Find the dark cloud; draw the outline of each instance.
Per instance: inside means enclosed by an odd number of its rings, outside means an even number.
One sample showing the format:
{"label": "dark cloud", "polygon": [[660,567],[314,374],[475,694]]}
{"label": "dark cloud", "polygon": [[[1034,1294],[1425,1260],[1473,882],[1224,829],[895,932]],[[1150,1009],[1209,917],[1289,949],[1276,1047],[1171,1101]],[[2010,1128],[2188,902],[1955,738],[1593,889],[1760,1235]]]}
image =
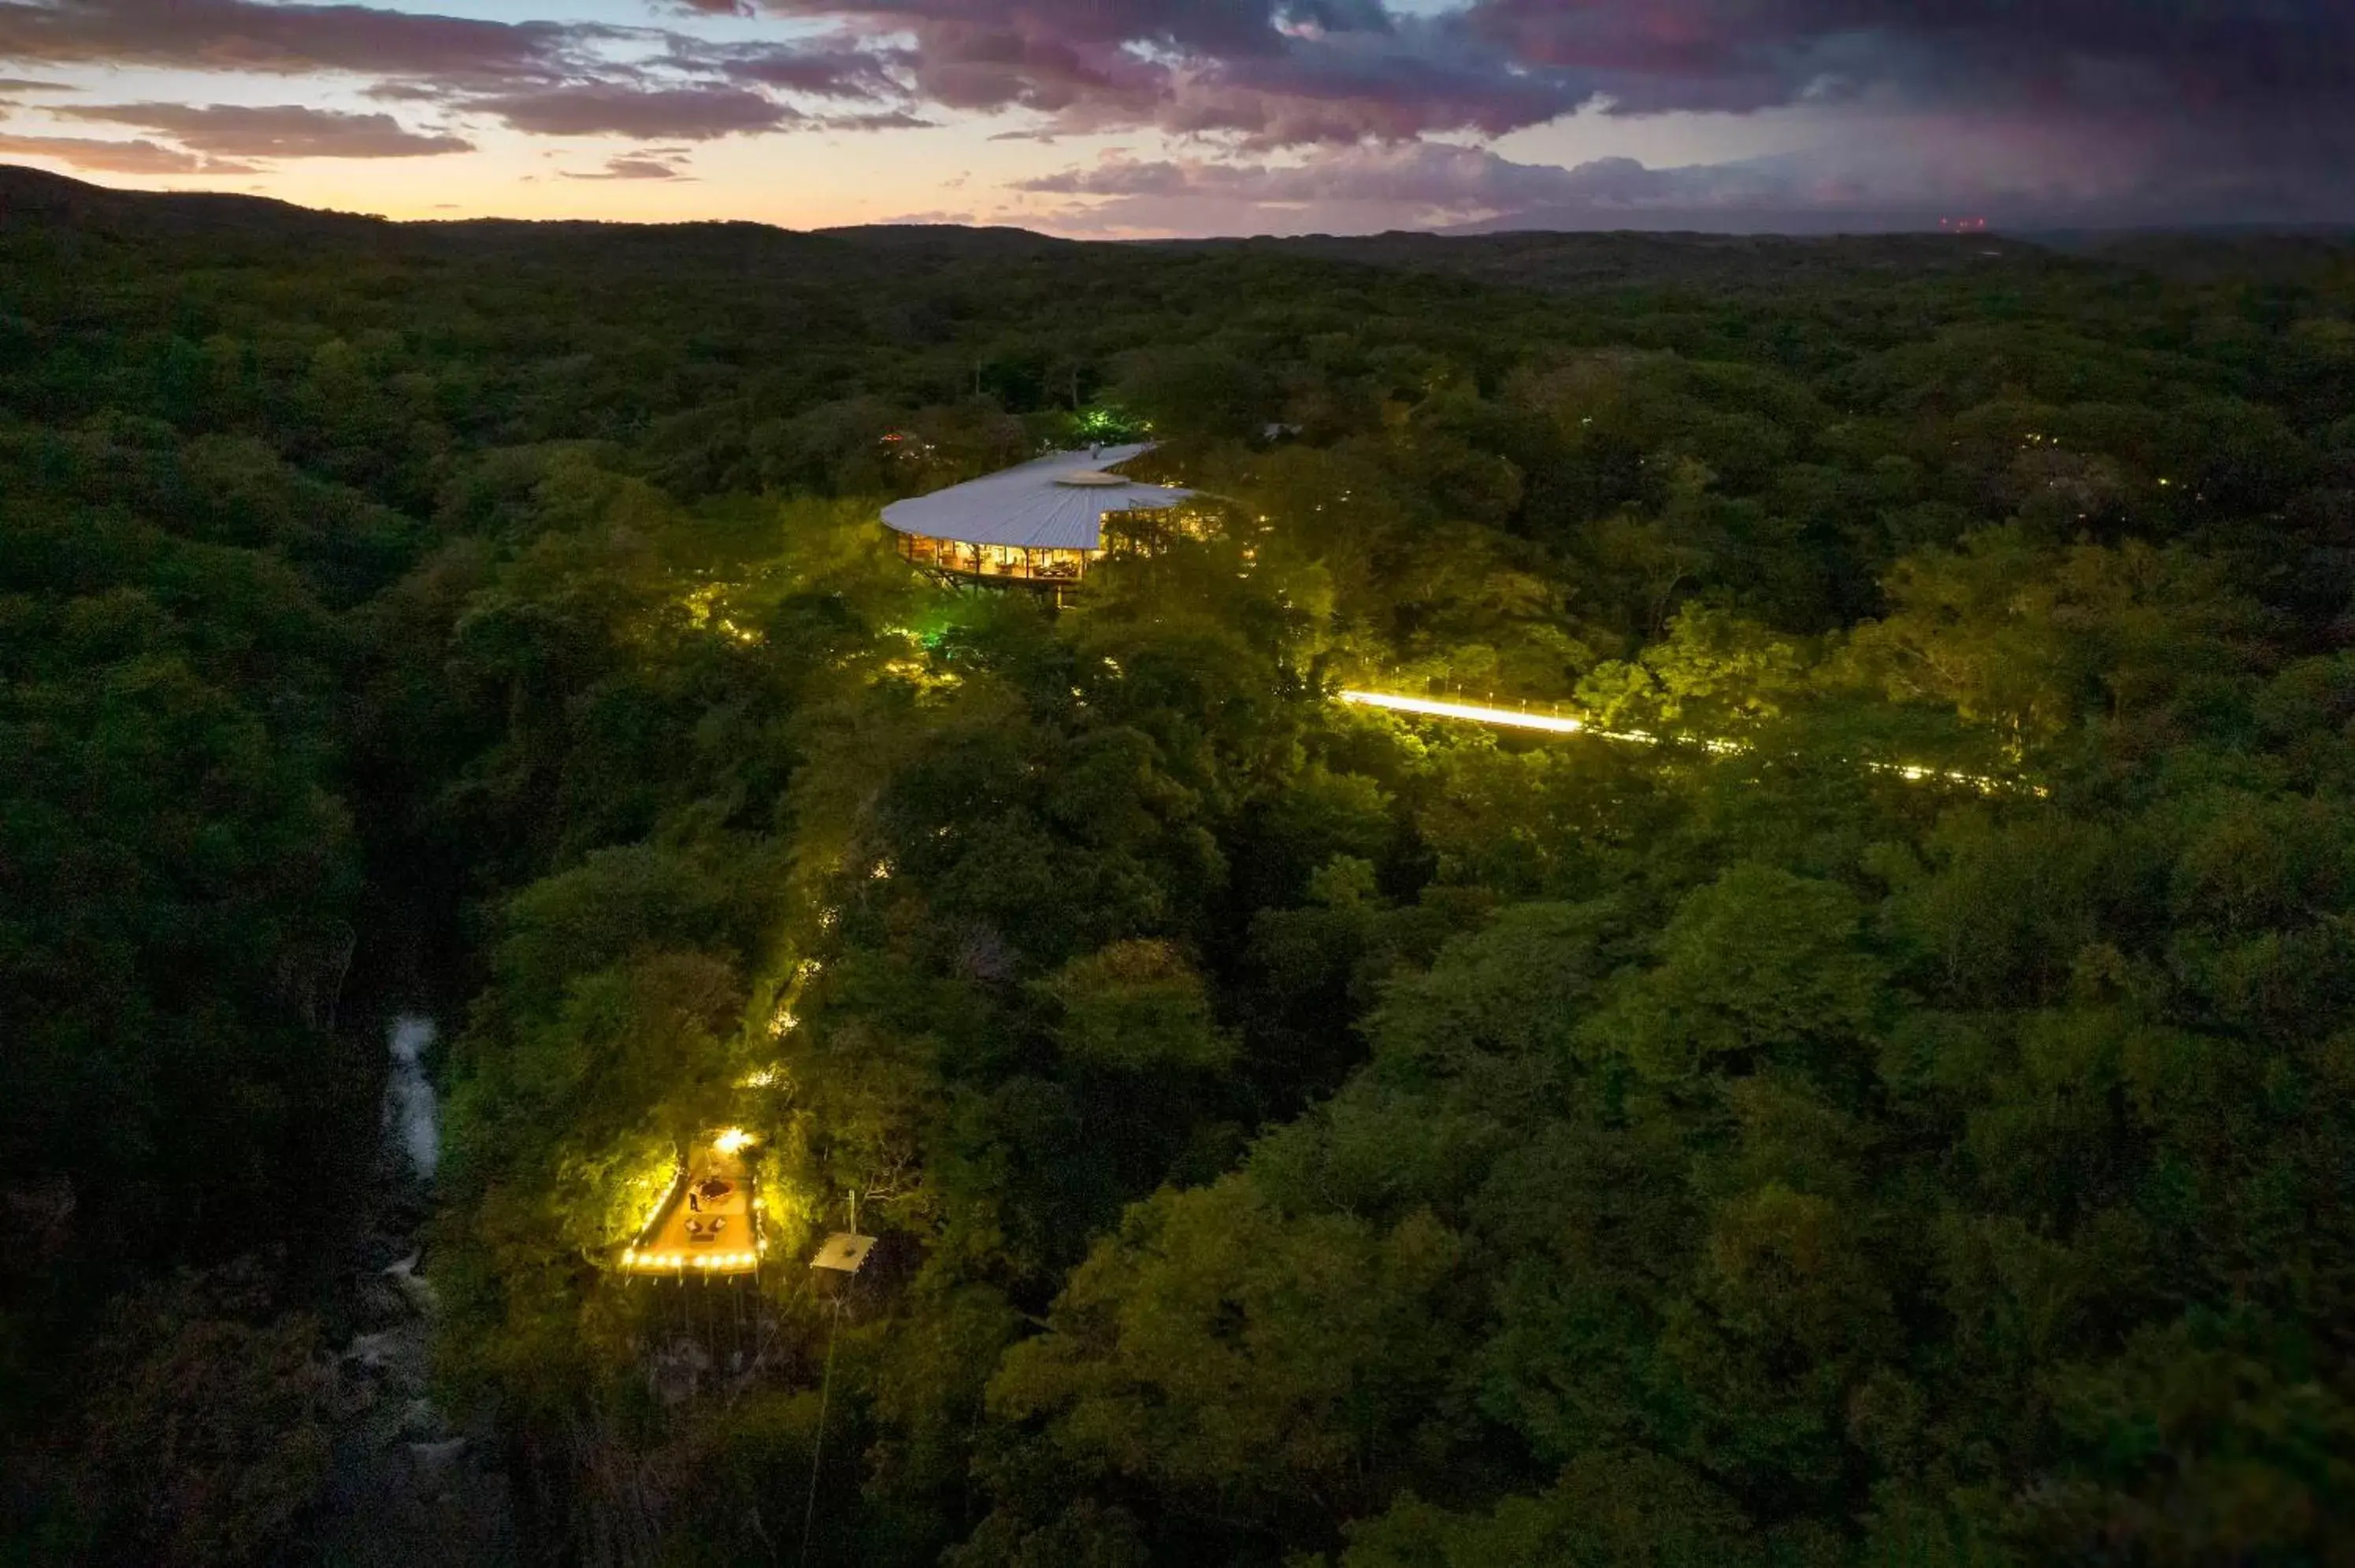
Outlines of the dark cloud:
{"label": "dark cloud", "polygon": [[1407,138],[1436,131],[1505,132],[1552,119],[1576,107],[1584,92],[1555,72],[1531,71],[1460,19],[1399,16],[1368,0],[770,0],[770,11],[840,21],[875,36],[914,40],[905,60],[893,62],[916,97],[956,110],[1027,110],[1046,117],[1045,135],[1150,126],[1176,133],[1232,135],[1250,147]]}
{"label": "dark cloud", "polygon": [[[899,71],[907,61],[889,48],[848,36],[800,43],[718,43],[675,30],[532,20],[505,22],[398,12],[363,5],[276,4],[257,0],[0,0],[0,60],[156,67],[280,74],[343,71],[374,78],[368,93],[381,101],[431,103],[491,115],[527,133],[558,136],[605,134],[704,139],[790,128],[806,118],[779,94],[877,105],[876,113],[909,112]],[[400,147],[396,127],[379,120],[374,141],[352,126],[353,144]],[[720,4],[671,5],[673,13],[719,14],[741,8]],[[447,144],[409,152],[456,150]]]}
{"label": "dark cloud", "polygon": [[766,0],[771,13],[836,19],[917,38],[917,80],[943,101],[967,107],[1081,108],[1155,123],[1174,105],[1174,128],[1243,129],[1219,102],[1254,93],[1325,102],[1344,122],[1355,112],[1373,133],[1455,128],[1494,131],[1535,123],[1602,96],[1617,113],[1752,110],[1881,91],[1913,101],[2177,107],[2194,112],[2312,101],[2342,112],[2355,63],[2355,5],[2338,0],[1477,0],[1437,15],[1392,13],[1376,0]]}
{"label": "dark cloud", "polygon": [[[671,30],[429,16],[362,5],[277,4],[261,0],[0,0],[0,59],[288,72],[346,69],[447,94],[620,88],[692,91],[714,85],[869,101],[912,113],[922,100],[956,110],[1035,112],[1050,134],[1144,126],[1271,147],[1462,132],[1496,134],[1547,121],[1600,98],[1617,114],[1759,108],[1864,98],[1987,112],[2205,118],[2244,143],[2295,133],[2298,114],[2343,129],[2355,60],[2355,5],[2347,0],[1475,0],[1435,15],[1394,13],[1378,0],[652,0],[653,16],[771,16],[831,21],[846,32],[816,42],[721,45]],[[652,46],[660,58],[616,59],[611,47]]]}
{"label": "dark cloud", "polygon": [[379,158],[447,155],[473,150],[473,143],[453,134],[410,132],[388,114],[345,113],[297,106],[140,104],[59,107],[50,112],[61,117],[123,125],[169,134],[192,152],[230,158]]}
{"label": "dark cloud", "polygon": [[611,31],[548,22],[506,23],[398,12],[357,5],[279,5],[252,0],[0,0],[0,60],[127,65],[293,74],[331,69],[389,77],[527,77],[561,71],[576,62],[582,47]]}
{"label": "dark cloud", "polygon": [[16,92],[49,92],[69,93],[80,91],[69,84],[38,80],[6,78],[0,78],[0,91]]}
{"label": "dark cloud", "polygon": [[909,50],[857,45],[841,41],[784,45],[715,46],[681,41],[669,57],[677,64],[715,73],[730,80],[824,98],[872,100],[902,96],[906,90],[904,72],[914,61]]}
{"label": "dark cloud", "polygon": [[426,82],[417,81],[392,80],[377,83],[362,91],[362,96],[379,101],[404,103],[441,103],[452,95],[447,88]]}
{"label": "dark cloud", "polygon": [[908,112],[897,110],[879,112],[828,115],[812,123],[817,129],[868,133],[894,130],[935,128],[940,123]]}
{"label": "dark cloud", "polygon": [[1333,25],[1297,23],[1276,48],[1196,69],[1156,119],[1165,128],[1183,133],[1235,133],[1248,148],[1372,139],[1403,141],[1433,132],[1468,131],[1494,136],[1552,120],[1575,109],[1588,94],[1583,85],[1552,72],[1530,69],[1450,18],[1386,18],[1380,27],[1356,21],[1350,12],[1329,5]]}
{"label": "dark cloud", "polygon": [[246,165],[202,156],[144,140],[124,141],[0,133],[0,157],[28,157],[60,161],[84,171],[135,175],[239,175],[257,172]]}
{"label": "dark cloud", "polygon": [[913,40],[905,77],[918,97],[957,110],[1035,112],[1044,136],[1134,127],[1231,137],[1249,148],[1412,138],[1447,131],[1498,135],[1595,103],[1621,115],[1842,103],[2155,126],[2187,119],[2213,129],[2224,157],[2252,157],[2276,144],[2311,162],[2346,152],[2355,66],[2355,4],[2348,0],[1476,0],[1436,15],[1393,12],[1376,0],[763,0],[769,14],[834,20],[877,37]]}
{"label": "dark cloud", "polygon": [[762,0],[762,8],[772,14],[837,18],[853,17],[874,28],[922,31],[939,26],[1016,32],[1038,37],[1060,37],[1078,47],[1156,44],[1190,54],[1224,56],[1270,50],[1279,46],[1278,8],[1269,0]]}
{"label": "dark cloud", "polygon": [[619,155],[609,159],[601,172],[566,172],[563,177],[578,180],[608,181],[617,180],[658,181],[691,180],[695,177],[681,170],[671,158],[658,155]]}
{"label": "dark cloud", "polygon": [[[1229,56],[1171,57],[1015,29],[939,24],[922,31],[913,80],[919,93],[955,107],[983,110],[1019,107],[1046,115],[1037,133],[1048,136],[1150,127],[1178,135],[1232,136],[1245,150],[1376,140],[1403,141],[1435,132],[1472,132],[1494,135],[1551,120],[1576,108],[1583,94],[1547,73],[1525,71],[1495,47],[1451,23],[1375,14],[1380,25],[1299,25]],[[1327,13],[1355,21],[1359,8],[1327,5]]]}
{"label": "dark cloud", "polygon": [[2277,108],[2286,101],[2328,102],[2343,112],[2350,74],[2355,70],[2355,8],[2341,0],[1773,0],[1768,5],[1734,0],[1475,0],[1465,24],[1530,64],[1589,76],[1631,110],[1792,102],[1829,77],[1880,80],[1912,94],[1984,102],[1983,95],[2087,105],[2168,102],[2194,113],[2238,106]]}
{"label": "dark cloud", "polygon": [[699,141],[782,129],[805,119],[798,111],[756,91],[722,84],[672,88],[641,88],[621,83],[592,82],[552,86],[465,99],[464,108],[496,116],[517,130],[538,135],[565,136],[615,135]]}

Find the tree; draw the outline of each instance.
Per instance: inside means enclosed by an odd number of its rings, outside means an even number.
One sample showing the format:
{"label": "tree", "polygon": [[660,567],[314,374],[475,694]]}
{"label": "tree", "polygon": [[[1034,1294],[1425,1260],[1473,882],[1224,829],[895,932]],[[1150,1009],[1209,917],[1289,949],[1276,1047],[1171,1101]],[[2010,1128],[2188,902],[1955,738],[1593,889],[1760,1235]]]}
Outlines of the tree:
{"label": "tree", "polygon": [[1056,1036],[1068,1058],[1088,1066],[1113,1071],[1213,1071],[1230,1063],[1234,1047],[1214,1025],[1202,981],[1170,944],[1164,941],[1137,940],[1115,944],[1091,955],[1071,961],[1042,985],[1062,1010]]}

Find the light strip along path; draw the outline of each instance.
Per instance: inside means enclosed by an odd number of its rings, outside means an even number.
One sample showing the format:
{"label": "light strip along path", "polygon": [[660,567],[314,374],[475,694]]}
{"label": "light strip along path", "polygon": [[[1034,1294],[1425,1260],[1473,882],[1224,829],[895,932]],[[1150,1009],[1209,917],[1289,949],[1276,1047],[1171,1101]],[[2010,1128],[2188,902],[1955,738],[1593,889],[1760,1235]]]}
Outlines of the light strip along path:
{"label": "light strip along path", "polygon": [[[1577,719],[1560,715],[1347,688],[1336,695],[1342,703],[1422,717],[1561,734],[1573,734],[1642,744],[1661,744],[1664,738],[1647,731],[1607,730]],[[1961,785],[1986,795],[2025,791],[2041,798],[2050,793],[2043,785],[1911,763],[1870,762],[1860,764],[1866,771],[1888,774],[1910,783],[1937,782]],[[1672,738],[1721,756],[1748,751],[1743,743],[1721,739],[1679,736]]]}

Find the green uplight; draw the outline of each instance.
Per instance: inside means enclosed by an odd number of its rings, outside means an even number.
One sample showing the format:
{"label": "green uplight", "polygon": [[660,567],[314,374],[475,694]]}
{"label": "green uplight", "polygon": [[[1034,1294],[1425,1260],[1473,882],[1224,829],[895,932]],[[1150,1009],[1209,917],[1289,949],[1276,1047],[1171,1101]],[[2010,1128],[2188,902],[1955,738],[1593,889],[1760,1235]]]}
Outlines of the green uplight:
{"label": "green uplight", "polygon": [[1075,416],[1076,432],[1081,438],[1093,444],[1120,444],[1149,432],[1150,425],[1126,411],[1112,405],[1101,405],[1082,411]]}

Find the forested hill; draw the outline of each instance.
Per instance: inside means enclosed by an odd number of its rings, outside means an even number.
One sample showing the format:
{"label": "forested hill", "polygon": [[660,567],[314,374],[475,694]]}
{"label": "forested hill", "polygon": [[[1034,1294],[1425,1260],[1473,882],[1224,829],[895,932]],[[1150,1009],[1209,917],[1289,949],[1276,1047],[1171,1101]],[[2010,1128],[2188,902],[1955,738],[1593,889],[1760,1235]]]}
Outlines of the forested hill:
{"label": "forested hill", "polygon": [[[373,1323],[385,1019],[436,1014],[445,1131],[421,1265],[441,1303],[434,1377],[473,1473],[506,1477],[530,1561],[1390,1567],[2343,1563],[2355,1535],[2355,278],[2346,249],[2177,239],[2110,257],[1972,237],[1796,241],[1594,235],[1092,246],[1006,232],[389,223],[228,197],[138,197],[0,169],[0,1563],[307,1563],[391,1551],[349,1462],[373,1384],[335,1351]],[[1037,453],[1151,429],[1153,471],[1201,491],[1200,537],[1105,565],[1065,613],[914,578],[879,529],[879,507]],[[685,1149],[730,1126],[751,1138],[773,1258],[757,1288],[629,1282],[613,1267]],[[1657,744],[1423,723],[1334,701],[1357,688],[1557,709]],[[875,1261],[842,1292],[805,1266],[854,1206]]]}
{"label": "forested hill", "polygon": [[1801,288],[1861,276],[1894,280],[1987,273],[2009,278],[2051,259],[2040,246],[2000,235],[1893,234],[1827,238],[1632,232],[1463,235],[1396,232],[1371,236],[1169,242],[1173,249],[1241,249],[1463,276],[1499,286],[1559,290],[1698,288],[1733,292]]}

